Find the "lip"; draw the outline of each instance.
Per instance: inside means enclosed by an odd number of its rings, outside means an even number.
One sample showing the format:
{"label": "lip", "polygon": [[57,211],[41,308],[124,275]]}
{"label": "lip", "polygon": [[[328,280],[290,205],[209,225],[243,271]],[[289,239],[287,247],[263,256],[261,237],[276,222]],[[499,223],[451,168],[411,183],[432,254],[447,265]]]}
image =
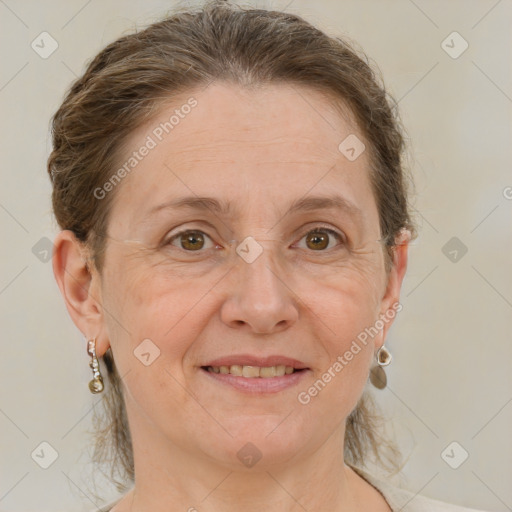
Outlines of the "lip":
{"label": "lip", "polygon": [[[276,393],[297,385],[309,374],[311,370],[306,369],[282,376],[278,377],[264,378],[252,378],[227,374],[214,373],[209,371],[202,367],[198,370],[203,373],[208,378],[212,379],[222,385],[228,385],[235,389],[244,393],[255,394],[261,394]],[[216,364],[208,366],[218,366]]]}
{"label": "lip", "polygon": [[200,366],[206,367],[211,366],[215,367],[236,365],[245,366],[249,366],[268,367],[282,365],[292,367],[298,370],[309,369],[307,365],[300,361],[295,359],[279,355],[273,355],[265,357],[260,357],[248,354],[237,354],[215,359]]}

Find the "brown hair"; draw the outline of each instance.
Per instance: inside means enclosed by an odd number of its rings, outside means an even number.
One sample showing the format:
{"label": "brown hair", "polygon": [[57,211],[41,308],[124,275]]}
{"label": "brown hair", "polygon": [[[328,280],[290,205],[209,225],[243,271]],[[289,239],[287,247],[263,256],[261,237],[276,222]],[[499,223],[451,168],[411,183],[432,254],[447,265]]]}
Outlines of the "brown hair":
{"label": "brown hair", "polygon": [[[91,61],[83,75],[74,82],[52,121],[53,150],[48,160],[48,170],[53,186],[53,208],[59,227],[72,231],[89,250],[93,264],[101,275],[109,212],[115,191],[99,201],[92,192],[107,182],[120,159],[125,141],[130,133],[157,113],[160,107],[182,92],[206,85],[213,80],[222,80],[243,87],[280,83],[309,87],[349,106],[368,145],[371,164],[370,177],[379,213],[381,235],[386,247],[386,263],[389,270],[396,237],[403,227],[415,233],[408,206],[406,181],[408,177],[403,165],[404,137],[395,102],[370,66],[366,56],[344,40],[328,36],[298,16],[283,12],[244,8],[224,2],[212,1],[199,8],[184,8],[141,31],[120,38],[107,46]],[[111,475],[119,490],[126,489],[122,482],[132,483],[134,478],[133,455],[120,379],[110,350],[103,357],[111,385],[106,388],[105,407],[106,414],[98,424],[95,460],[111,463]],[[365,392],[347,421],[345,439],[345,461],[355,465],[364,465],[370,454],[381,460],[381,437],[376,426],[371,397]]]}

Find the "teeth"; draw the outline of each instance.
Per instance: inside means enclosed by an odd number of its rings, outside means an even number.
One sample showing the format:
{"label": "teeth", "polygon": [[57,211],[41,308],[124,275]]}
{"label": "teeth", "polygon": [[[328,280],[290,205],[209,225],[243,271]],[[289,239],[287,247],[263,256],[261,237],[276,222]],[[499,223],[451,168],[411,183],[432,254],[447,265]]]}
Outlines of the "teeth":
{"label": "teeth", "polygon": [[229,366],[225,366],[215,367],[209,366],[208,371],[213,373],[230,374],[241,377],[252,378],[269,378],[282,376],[291,374],[296,371],[293,367],[282,365],[267,367],[260,367],[248,365],[233,365]]}
{"label": "teeth", "polygon": [[242,376],[243,374],[243,367],[239,365],[232,365],[230,368],[230,373],[233,375],[238,376]]}
{"label": "teeth", "polygon": [[277,373],[277,368],[275,367],[265,367],[259,369],[259,376],[265,378],[275,377]]}
{"label": "teeth", "polygon": [[243,366],[242,369],[242,376],[252,378],[261,376],[260,375],[260,370],[258,367],[252,366]]}

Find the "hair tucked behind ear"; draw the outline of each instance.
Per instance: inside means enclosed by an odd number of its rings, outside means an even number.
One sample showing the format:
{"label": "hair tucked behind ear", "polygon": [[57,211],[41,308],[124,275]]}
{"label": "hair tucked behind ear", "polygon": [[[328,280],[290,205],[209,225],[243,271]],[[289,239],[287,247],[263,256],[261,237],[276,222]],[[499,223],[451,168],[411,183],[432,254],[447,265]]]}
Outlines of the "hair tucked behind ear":
{"label": "hair tucked behind ear", "polygon": [[[74,82],[52,121],[53,149],[48,161],[48,170],[53,186],[52,202],[55,215],[61,229],[69,229],[89,248],[95,268],[101,273],[104,262],[105,239],[114,190],[100,200],[93,192],[108,181],[119,162],[123,143],[131,132],[155,115],[161,105],[180,93],[202,87],[214,80],[227,82],[242,87],[254,87],[272,83],[286,83],[308,87],[326,94],[351,110],[364,136],[371,162],[370,177],[379,213],[381,237],[387,244],[385,257],[389,268],[396,237],[403,227],[415,233],[409,210],[407,196],[407,176],[403,164],[404,139],[395,103],[369,65],[366,57],[341,38],[330,37],[298,16],[283,12],[241,8],[228,2],[212,1],[202,7],[182,9],[139,32],[121,37],[107,46],[91,61],[83,75]],[[112,478],[120,484],[134,482],[133,453],[123,397],[122,381],[117,373],[112,355],[108,352],[103,358],[110,380],[105,392],[105,415],[97,419],[97,441],[95,459],[100,462],[111,461]],[[365,393],[347,421],[345,441],[345,458],[351,464],[362,465],[372,454],[381,459],[385,445],[379,436],[371,400]]]}
{"label": "hair tucked behind ear", "polygon": [[108,373],[109,385],[106,389],[103,404],[103,412],[94,411],[93,424],[95,431],[96,442],[92,459],[99,467],[107,463],[110,468],[109,478],[119,491],[124,493],[134,481],[134,467],[133,450],[130,432],[123,395],[121,378],[114,363],[113,357],[110,348],[102,358]]}

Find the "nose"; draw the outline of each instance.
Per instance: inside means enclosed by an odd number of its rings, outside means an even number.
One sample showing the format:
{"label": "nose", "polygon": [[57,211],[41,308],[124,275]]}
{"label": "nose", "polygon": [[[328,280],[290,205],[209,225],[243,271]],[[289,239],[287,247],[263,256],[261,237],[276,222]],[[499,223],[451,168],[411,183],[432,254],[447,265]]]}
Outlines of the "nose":
{"label": "nose", "polygon": [[236,267],[232,273],[227,296],[221,307],[221,320],[231,328],[244,328],[251,332],[261,334],[269,334],[287,329],[296,322],[299,316],[298,306],[298,299],[290,288],[283,271],[273,261],[270,252],[267,248],[254,262],[248,263],[241,258],[235,263]]}

